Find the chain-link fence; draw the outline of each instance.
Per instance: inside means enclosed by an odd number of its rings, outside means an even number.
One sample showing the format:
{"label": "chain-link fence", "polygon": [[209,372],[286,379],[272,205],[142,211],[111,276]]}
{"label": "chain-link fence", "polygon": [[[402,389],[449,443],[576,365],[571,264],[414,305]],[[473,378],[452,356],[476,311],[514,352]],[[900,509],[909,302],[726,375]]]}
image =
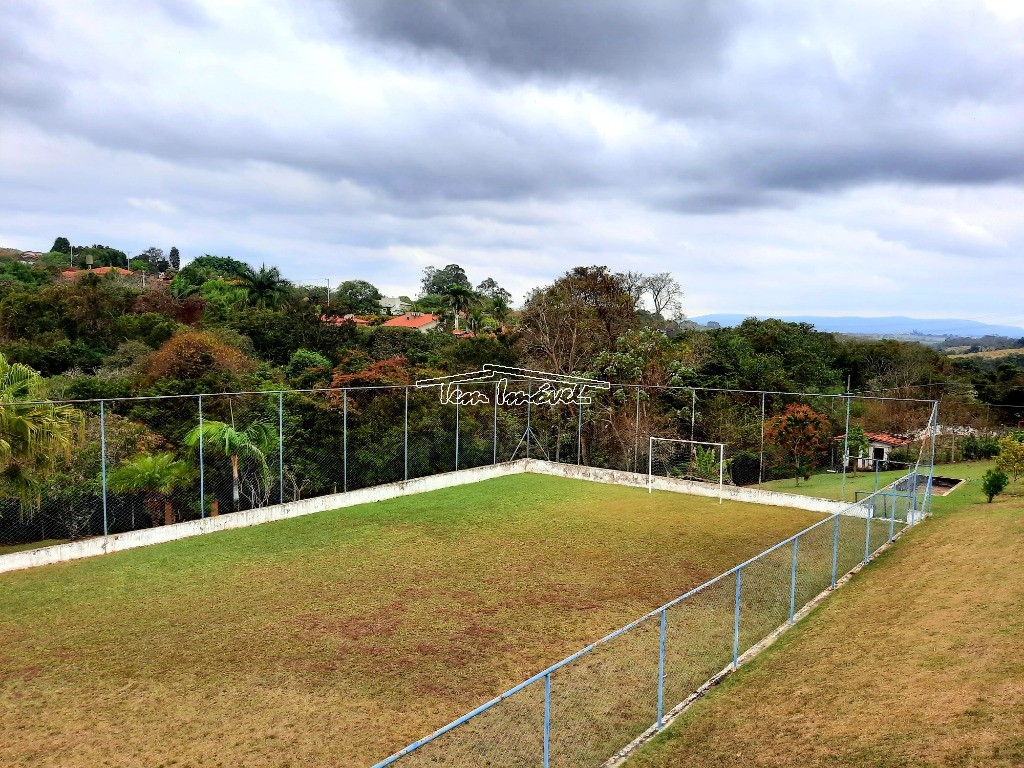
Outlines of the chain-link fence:
{"label": "chain-link fence", "polygon": [[[18,484],[15,471],[0,473],[0,547],[24,547],[150,527],[524,458],[533,458],[641,473],[656,469],[664,475],[705,479],[730,485],[757,485],[791,477],[798,483],[813,474],[910,469],[919,461],[922,426],[930,417],[933,401],[809,394],[618,386],[592,392],[585,403],[499,402],[495,384],[481,383],[479,400],[446,402],[433,390],[408,386],[302,391],[229,393],[48,403],[74,411],[82,421],[70,456],[59,457],[43,481]],[[868,454],[845,436],[858,430],[890,441],[881,459]],[[787,418],[814,432],[814,439],[798,445],[787,429]],[[0,404],[3,414],[31,415],[40,403]],[[529,395],[535,382],[512,382],[512,387]]]}
{"label": "chain-link fence", "polygon": [[[448,402],[431,391],[409,386],[114,399],[61,404],[74,412],[75,450],[59,460],[43,482],[15,487],[10,474],[0,480],[0,544],[29,545],[146,528],[528,457],[646,474],[655,465],[690,478],[744,485],[821,469],[857,467],[856,430],[888,430],[911,467],[896,481],[856,495],[844,509],[584,649],[379,764],[408,766],[597,767],[650,728],[660,728],[668,711],[718,673],[736,667],[742,655],[776,629],[793,621],[797,611],[930,510],[938,415],[935,402],[784,393],[662,388],[612,387],[582,403],[536,404],[528,398],[504,403],[485,386],[478,400]],[[25,419],[55,404],[0,404]],[[786,431],[787,419],[815,437],[796,449]],[[534,384],[521,381],[518,388],[529,393]],[[657,457],[650,446],[667,446]]]}
{"label": "chain-link fence", "polygon": [[828,517],[532,677],[444,727],[372,767],[487,766],[494,768],[597,768],[640,738],[661,729],[674,706],[685,702],[719,676],[737,667],[748,652],[776,631],[794,622],[802,609],[921,518],[931,504],[931,475],[920,467],[891,484],[847,506],[841,513]]}

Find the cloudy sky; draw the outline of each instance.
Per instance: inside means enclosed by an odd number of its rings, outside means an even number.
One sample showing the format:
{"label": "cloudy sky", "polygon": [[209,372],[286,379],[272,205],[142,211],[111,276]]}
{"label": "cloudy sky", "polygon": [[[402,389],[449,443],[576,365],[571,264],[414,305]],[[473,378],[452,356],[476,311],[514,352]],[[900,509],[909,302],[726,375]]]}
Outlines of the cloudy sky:
{"label": "cloudy sky", "polygon": [[492,275],[518,296],[577,264],[604,264],[616,270],[672,271],[685,287],[685,312],[953,316],[1024,325],[1024,3],[1019,0],[855,1],[841,3],[645,0],[305,0],[301,2],[2,0],[0,21],[0,245],[46,250],[57,235],[131,250],[177,245],[185,258],[207,252],[276,265],[300,282],[368,278],[387,292],[414,293],[423,266],[460,262],[475,282]]}

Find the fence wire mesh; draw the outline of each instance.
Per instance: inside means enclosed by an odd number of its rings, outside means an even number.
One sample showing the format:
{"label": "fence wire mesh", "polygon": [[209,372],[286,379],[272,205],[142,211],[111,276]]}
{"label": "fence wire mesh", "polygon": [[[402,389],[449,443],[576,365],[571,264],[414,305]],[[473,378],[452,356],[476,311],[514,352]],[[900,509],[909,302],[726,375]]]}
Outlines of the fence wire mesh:
{"label": "fence wire mesh", "polygon": [[[525,687],[454,723],[450,731],[373,766],[481,765],[510,768],[529,765],[562,768],[596,768],[648,730],[660,728],[665,714],[719,673],[733,667],[742,655],[792,620],[801,609],[878,551],[913,518],[913,491],[919,479],[913,472],[764,552],[528,681]],[[917,501],[924,503],[931,488],[925,484]]]}
{"label": "fence wire mesh", "polygon": [[[660,720],[665,713],[794,616],[803,607],[928,511],[932,492],[932,456],[938,444],[937,410],[934,403],[779,393],[614,387],[582,404],[505,404],[484,384],[485,400],[469,403],[444,403],[434,391],[405,386],[298,392],[213,393],[200,396],[102,400],[65,404],[82,415],[81,438],[73,454],[26,499],[9,486],[0,488],[0,545],[29,545],[132,530],[267,506],[527,457],[716,483],[754,485],[780,477],[797,478],[806,470],[843,472],[857,467],[858,454],[848,449],[849,426],[903,431],[902,453],[874,462],[876,491],[857,492],[842,512],[828,518],[536,677],[528,684],[377,766],[491,766],[501,768],[598,766]],[[809,410],[825,437],[801,456],[788,455],[774,436],[785,418]],[[878,469],[904,468],[901,478],[880,488]]]}

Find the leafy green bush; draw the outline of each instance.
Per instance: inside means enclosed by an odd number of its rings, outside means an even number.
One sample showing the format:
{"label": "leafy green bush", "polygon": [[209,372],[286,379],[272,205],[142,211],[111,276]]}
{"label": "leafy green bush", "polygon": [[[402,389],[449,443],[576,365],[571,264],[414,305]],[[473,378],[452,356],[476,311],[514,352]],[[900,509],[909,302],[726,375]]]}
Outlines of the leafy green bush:
{"label": "leafy green bush", "polygon": [[1004,491],[1009,482],[1009,477],[999,469],[991,468],[984,473],[982,480],[982,488],[987,497],[989,503],[992,503],[994,497]]}
{"label": "leafy green bush", "polygon": [[972,436],[965,439],[961,445],[962,454],[965,460],[972,460],[991,459],[998,455],[1000,448],[998,441],[995,437],[976,437]]}

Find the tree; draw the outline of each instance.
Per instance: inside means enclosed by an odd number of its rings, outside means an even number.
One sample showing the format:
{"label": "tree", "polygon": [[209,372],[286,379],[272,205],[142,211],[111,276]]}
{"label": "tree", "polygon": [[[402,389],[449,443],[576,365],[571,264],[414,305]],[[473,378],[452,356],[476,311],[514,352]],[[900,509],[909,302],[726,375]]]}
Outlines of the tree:
{"label": "tree", "polygon": [[146,271],[159,273],[164,272],[169,268],[170,262],[165,258],[163,250],[152,245],[129,262],[141,265],[143,263],[149,266]]}
{"label": "tree", "polygon": [[300,387],[313,387],[319,384],[325,384],[329,381],[331,373],[331,361],[326,357],[312,350],[300,348],[292,354],[286,369],[289,379],[296,385]]}
{"label": "tree", "polygon": [[682,288],[669,272],[651,274],[646,280],[646,290],[651,296],[655,315],[662,319],[670,319],[666,316],[666,312],[673,316],[678,315],[681,310]]}
{"label": "tree", "polygon": [[240,350],[228,345],[209,332],[188,331],[172,337],[150,356],[145,365],[146,381],[151,383],[161,379],[168,378],[186,381],[212,377],[227,385],[234,376],[252,371],[255,366]]}
{"label": "tree", "polygon": [[538,366],[557,373],[568,374],[589,368],[597,355],[612,348],[617,338],[638,326],[633,300],[605,266],[575,267],[548,287],[536,289],[528,295],[520,318],[525,355]]}
{"label": "tree", "polygon": [[193,286],[197,288],[213,278],[222,278],[226,280],[241,280],[246,273],[252,271],[251,266],[234,258],[205,254],[194,259],[181,269],[175,277],[174,282]]}
{"label": "tree", "polygon": [[1003,472],[1012,477],[1013,483],[1016,484],[1019,478],[1024,472],[1024,442],[1016,439],[1012,436],[1007,436],[999,439],[999,453],[995,458],[996,467]]}
{"label": "tree", "polygon": [[51,252],[56,252],[70,255],[71,251],[71,246],[68,238],[61,236],[56,238],[51,248]]}
{"label": "tree", "polygon": [[1004,491],[1010,480],[1005,473],[997,468],[989,468],[984,474],[982,478],[982,489],[986,496],[989,503],[992,503],[994,497]]}
{"label": "tree", "polygon": [[828,447],[829,425],[827,417],[816,412],[807,405],[790,404],[783,413],[770,419],[765,422],[765,437],[768,442],[777,446],[792,460],[797,486],[801,477],[808,478],[822,452]]}
{"label": "tree", "polygon": [[483,296],[495,302],[500,301],[506,306],[510,303],[512,297],[509,291],[500,286],[493,278],[488,277],[477,286],[477,292]]}
{"label": "tree", "polygon": [[264,263],[259,270],[249,269],[240,276],[241,285],[245,289],[249,305],[264,309],[274,309],[285,303],[292,291],[292,283],[282,277],[277,267],[267,268]]}
{"label": "tree", "polygon": [[38,505],[40,483],[56,471],[60,460],[69,461],[74,447],[84,438],[84,418],[82,412],[68,405],[61,405],[47,401],[47,385],[41,374],[29,367],[18,363],[10,364],[4,355],[0,354],[0,422],[0,476],[6,486],[14,491],[19,498],[23,513],[32,513]]}
{"label": "tree", "polygon": [[375,286],[365,280],[349,280],[341,283],[334,295],[334,304],[341,313],[361,314],[378,314],[382,311],[379,305],[382,295]]}
{"label": "tree", "polygon": [[168,259],[171,268],[177,272],[180,268],[180,254],[177,247],[171,246]]}
{"label": "tree", "polygon": [[453,286],[457,285],[468,289],[472,287],[463,268],[456,264],[450,264],[439,270],[433,267],[426,267],[421,282],[421,296],[444,294]]}
{"label": "tree", "polygon": [[455,329],[459,329],[459,321],[460,313],[465,313],[471,308],[476,301],[476,295],[471,289],[459,284],[453,284],[445,292],[449,307],[454,315],[455,321]]}
{"label": "tree", "polygon": [[185,462],[176,460],[172,453],[160,453],[149,455],[140,455],[111,471],[108,480],[109,488],[116,492],[145,494],[153,525],[158,525],[161,506],[163,509],[165,525],[173,524],[174,519],[171,495],[175,489],[185,484],[191,477],[191,469]]}
{"label": "tree", "polygon": [[869,458],[868,453],[870,446],[866,433],[862,425],[858,424],[853,424],[850,428],[846,438],[846,455],[845,459],[848,463],[851,458],[854,459],[853,465],[854,473],[855,474],[861,458]]}
{"label": "tree", "polygon": [[277,431],[272,425],[262,422],[255,422],[243,430],[237,430],[233,424],[210,420],[194,428],[186,435],[185,442],[189,447],[197,447],[201,438],[205,449],[216,452],[230,459],[232,475],[232,494],[234,510],[238,511],[240,507],[240,463],[242,459],[250,459],[255,462],[260,476],[265,479],[269,477],[269,468],[265,457],[277,443]]}
{"label": "tree", "polygon": [[634,303],[637,308],[641,307],[644,295],[648,289],[648,278],[640,272],[632,271],[628,271],[623,273],[616,273],[615,277],[623,288],[633,299]]}

